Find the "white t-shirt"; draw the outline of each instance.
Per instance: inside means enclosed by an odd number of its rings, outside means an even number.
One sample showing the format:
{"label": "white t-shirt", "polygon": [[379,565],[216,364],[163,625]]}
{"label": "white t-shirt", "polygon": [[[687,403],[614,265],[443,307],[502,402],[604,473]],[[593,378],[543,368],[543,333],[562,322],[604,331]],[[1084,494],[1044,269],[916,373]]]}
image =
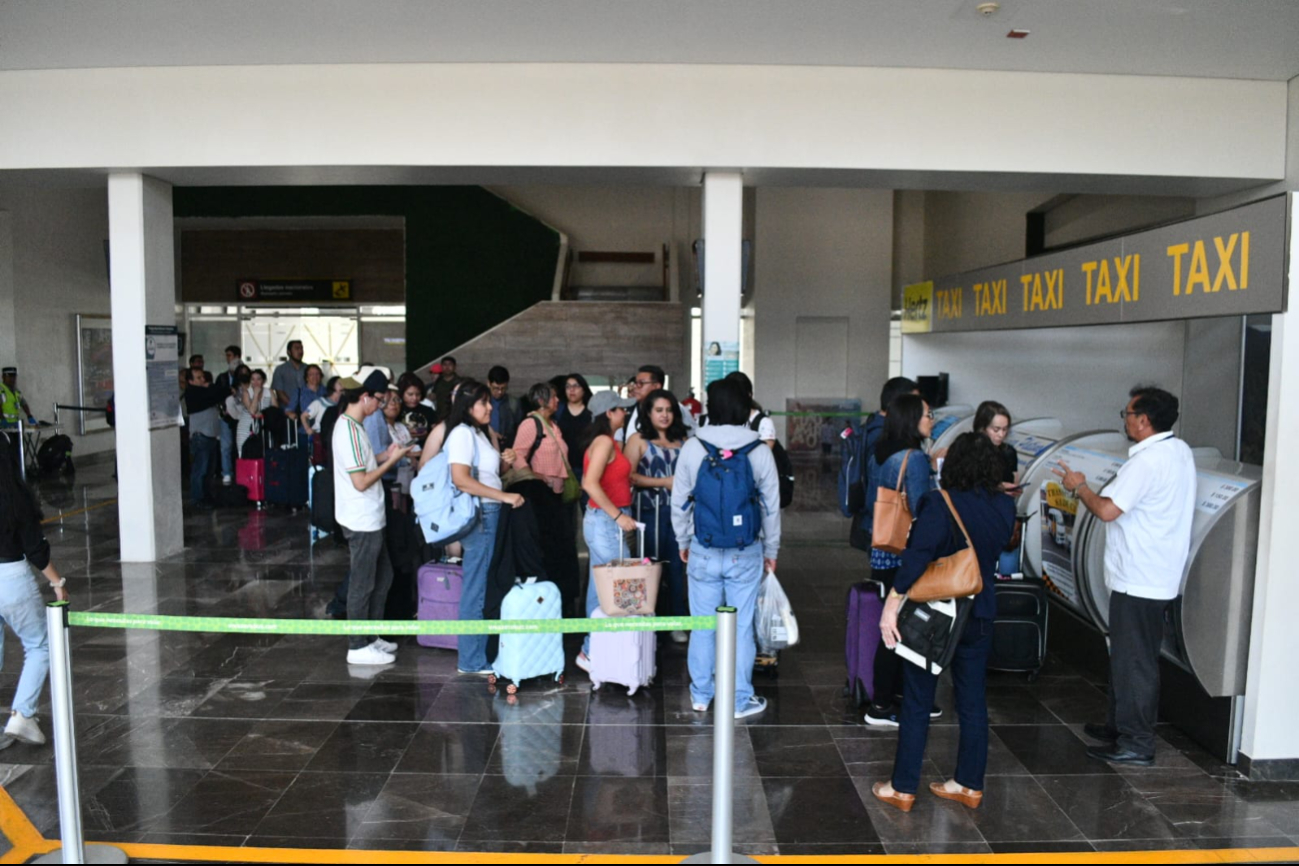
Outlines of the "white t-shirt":
{"label": "white t-shirt", "polygon": [[[762,419],[759,424],[757,431],[759,439],[763,441],[771,441],[777,439],[777,434],[774,422],[770,416],[766,415]],[[760,414],[758,410],[752,410],[749,417],[749,424],[751,428],[754,419]]]}
{"label": "white t-shirt", "polygon": [[477,480],[486,486],[498,490],[503,490],[500,474],[501,457],[489,440],[482,432],[466,424],[462,424],[453,430],[447,438],[443,448],[447,452],[449,464],[458,464],[475,468],[475,436],[477,440]]}
{"label": "white t-shirt", "polygon": [[335,519],[342,526],[356,532],[371,532],[384,529],[386,522],[382,482],[377,482],[364,491],[357,490],[352,480],[352,473],[373,471],[378,468],[376,457],[364,427],[345,414],[341,412],[333,430],[332,438],[335,508]]}
{"label": "white t-shirt", "polygon": [[1196,470],[1191,449],[1170,432],[1155,435],[1132,447],[1127,461],[1110,484],[1100,493],[1124,512],[1120,517],[1106,525],[1105,571],[1107,584],[1110,590],[1145,599],[1168,600],[1178,597],[1189,552],[1196,493]]}

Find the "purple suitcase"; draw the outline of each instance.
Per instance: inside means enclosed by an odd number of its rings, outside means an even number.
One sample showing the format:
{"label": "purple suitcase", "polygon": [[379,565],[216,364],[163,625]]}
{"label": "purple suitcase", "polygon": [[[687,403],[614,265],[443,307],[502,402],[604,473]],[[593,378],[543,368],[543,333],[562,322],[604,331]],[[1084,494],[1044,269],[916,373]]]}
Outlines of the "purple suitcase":
{"label": "purple suitcase", "polygon": [[[590,657],[591,663],[590,676],[593,691],[606,682],[624,685],[629,689],[628,694],[633,696],[637,690],[650,684],[656,674],[657,634],[651,631],[628,631],[624,632],[592,632],[591,637]],[[590,614],[592,619],[608,618],[606,614],[598,608]]]}
{"label": "purple suitcase", "polygon": [[[417,618],[421,621],[458,621],[464,569],[458,564],[431,562],[421,567],[417,573],[418,603]],[[454,635],[418,635],[417,642],[422,646],[456,650],[458,646],[458,637]]]}
{"label": "purple suitcase", "polygon": [[845,646],[847,670],[847,683],[844,695],[852,697],[859,706],[864,704],[873,698],[873,668],[876,652],[880,644],[879,624],[883,609],[880,584],[873,581],[863,581],[852,586],[849,590],[847,600],[847,628]]}

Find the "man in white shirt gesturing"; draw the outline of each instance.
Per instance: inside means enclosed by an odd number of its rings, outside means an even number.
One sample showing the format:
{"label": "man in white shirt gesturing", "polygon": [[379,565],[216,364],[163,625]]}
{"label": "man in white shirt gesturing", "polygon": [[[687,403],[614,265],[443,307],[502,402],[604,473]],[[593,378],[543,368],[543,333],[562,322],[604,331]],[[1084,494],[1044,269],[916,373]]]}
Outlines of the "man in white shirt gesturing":
{"label": "man in white shirt gesturing", "polygon": [[1178,398],[1158,388],[1140,387],[1132,389],[1129,402],[1121,414],[1128,438],[1134,442],[1127,460],[1102,496],[1088,488],[1086,477],[1061,462],[1057,471],[1065,490],[1078,496],[1084,506],[1107,525],[1104,563],[1107,586],[1110,590],[1110,644],[1111,660],[1109,710],[1105,724],[1087,724],[1084,732],[1105,745],[1088,748],[1088,756],[1113,764],[1151,766],[1155,755],[1155,729],[1159,705],[1159,660],[1167,608],[1179,594],[1189,553],[1196,486],[1196,470],[1191,449],[1171,432],[1179,416]]}

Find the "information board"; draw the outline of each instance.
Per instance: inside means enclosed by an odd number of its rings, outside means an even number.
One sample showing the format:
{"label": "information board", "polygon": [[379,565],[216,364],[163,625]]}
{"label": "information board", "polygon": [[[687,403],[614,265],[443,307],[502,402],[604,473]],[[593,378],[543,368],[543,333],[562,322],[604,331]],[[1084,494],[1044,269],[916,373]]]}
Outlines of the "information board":
{"label": "information board", "polygon": [[180,416],[179,357],[179,334],[176,326],[146,325],[146,373],[150,429],[159,429],[178,425]]}

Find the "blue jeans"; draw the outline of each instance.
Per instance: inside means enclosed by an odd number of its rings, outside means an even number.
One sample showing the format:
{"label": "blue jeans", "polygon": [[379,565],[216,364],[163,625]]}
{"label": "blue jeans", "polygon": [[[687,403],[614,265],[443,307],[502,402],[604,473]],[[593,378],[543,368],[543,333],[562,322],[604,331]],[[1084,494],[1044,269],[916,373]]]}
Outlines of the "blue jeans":
{"label": "blue jeans", "polygon": [[671,616],[685,616],[689,612],[686,593],[685,565],[680,559],[679,550],[671,520],[671,506],[669,501],[655,503],[650,497],[642,496],[638,510],[638,519],[646,524],[645,556],[663,564],[663,576],[667,587],[660,586],[660,593],[667,592],[669,600],[668,611]]}
{"label": "blue jeans", "polygon": [[235,434],[234,427],[222,420],[219,430],[220,454],[222,475],[233,479],[235,472],[235,455],[234,450]]}
{"label": "blue jeans", "polygon": [[205,494],[206,479],[211,468],[213,458],[219,447],[219,440],[202,434],[191,432],[189,438],[189,446],[191,458],[191,497],[193,502],[197,504],[209,499]]}
{"label": "blue jeans", "polygon": [[[753,695],[752,678],[756,649],[754,626],[756,599],[763,575],[763,550],[759,543],[741,549],[709,549],[696,541],[691,547],[688,567],[690,611],[693,616],[713,616],[719,606],[731,606],[737,609],[737,643],[735,707],[737,711],[746,706]],[[692,703],[710,704],[715,693],[716,631],[693,631],[690,636],[688,655]]]}
{"label": "blue jeans", "polygon": [[11,563],[0,563],[0,617],[15,633],[23,645],[25,658],[12,705],[13,709],[29,718],[36,714],[37,706],[49,669],[48,637],[44,604],[27,560]]}
{"label": "blue jeans", "polygon": [[[588,586],[586,596],[586,612],[588,616],[599,607],[598,591],[594,572],[595,567],[609,563],[619,558],[626,549],[622,536],[622,531],[614,520],[598,508],[587,508],[583,522],[583,532],[589,551],[589,565]],[[582,651],[589,654],[590,646],[589,634],[584,641]],[[622,513],[629,514],[628,509],[622,509]]]}
{"label": "blue jeans", "polygon": [[[986,675],[993,628],[992,620],[969,618],[949,668],[952,674],[959,727],[959,739],[957,765],[953,777],[958,784],[975,791],[983,791],[988,749],[988,717],[986,697]],[[903,699],[899,714],[900,729],[892,780],[894,790],[915,795],[918,789],[938,677],[909,662],[903,662]]]}
{"label": "blue jeans", "polygon": [[[463,548],[463,582],[458,618],[463,621],[483,621],[489,567],[492,560],[502,504],[494,501],[483,501],[479,518],[473,529],[461,541]],[[489,668],[487,653],[488,635],[460,635],[458,639],[458,669],[466,671],[483,671]]]}

